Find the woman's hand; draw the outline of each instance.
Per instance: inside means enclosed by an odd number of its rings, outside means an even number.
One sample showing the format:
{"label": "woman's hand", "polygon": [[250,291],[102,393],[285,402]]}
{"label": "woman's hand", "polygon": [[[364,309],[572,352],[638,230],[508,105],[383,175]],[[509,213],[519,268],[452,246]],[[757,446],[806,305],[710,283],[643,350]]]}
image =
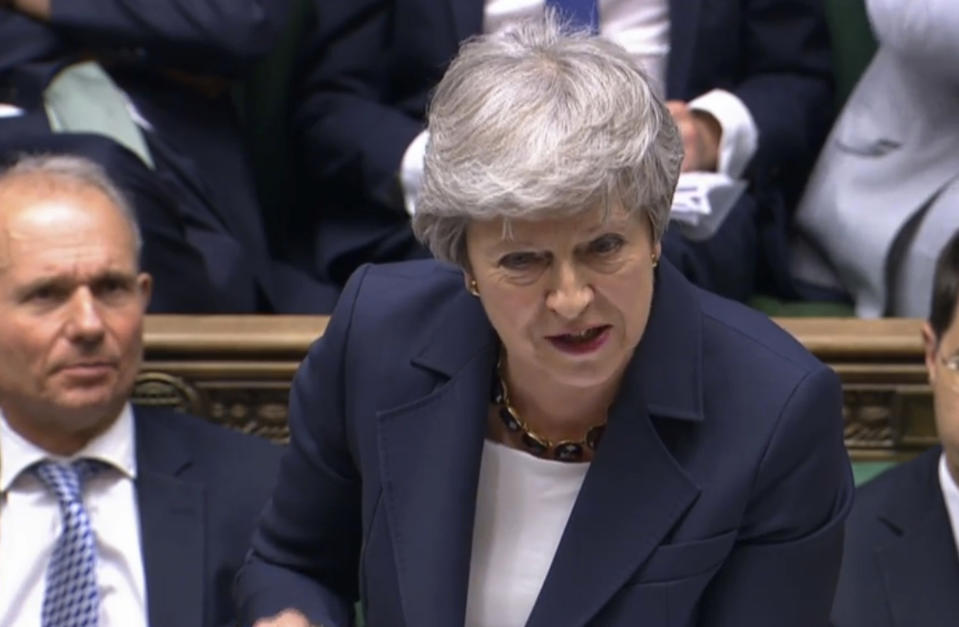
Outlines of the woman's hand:
{"label": "woman's hand", "polygon": [[252,627],[322,627],[320,626],[312,625],[304,614],[297,610],[293,609],[287,609],[272,617],[258,620]]}

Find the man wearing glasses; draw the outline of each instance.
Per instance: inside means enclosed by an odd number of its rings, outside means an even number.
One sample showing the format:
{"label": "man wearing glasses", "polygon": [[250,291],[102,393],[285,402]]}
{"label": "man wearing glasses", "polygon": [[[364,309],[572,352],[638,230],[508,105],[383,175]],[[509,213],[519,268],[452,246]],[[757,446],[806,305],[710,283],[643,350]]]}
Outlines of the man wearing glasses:
{"label": "man wearing glasses", "polygon": [[843,565],[832,614],[833,627],[956,626],[959,615],[959,444],[959,230],[941,252],[935,270],[930,315],[922,329],[929,380],[933,391],[935,418],[941,445],[887,472],[859,489],[847,526]]}

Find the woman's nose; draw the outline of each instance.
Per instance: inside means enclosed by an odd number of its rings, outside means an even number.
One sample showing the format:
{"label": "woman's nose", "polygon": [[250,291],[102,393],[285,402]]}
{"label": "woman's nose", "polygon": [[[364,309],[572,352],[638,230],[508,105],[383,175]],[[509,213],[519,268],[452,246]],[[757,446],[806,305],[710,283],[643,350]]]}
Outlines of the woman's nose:
{"label": "woman's nose", "polygon": [[593,288],[577,269],[568,264],[564,264],[556,269],[556,279],[548,294],[546,303],[549,308],[561,317],[568,320],[577,319],[592,303],[594,296]]}

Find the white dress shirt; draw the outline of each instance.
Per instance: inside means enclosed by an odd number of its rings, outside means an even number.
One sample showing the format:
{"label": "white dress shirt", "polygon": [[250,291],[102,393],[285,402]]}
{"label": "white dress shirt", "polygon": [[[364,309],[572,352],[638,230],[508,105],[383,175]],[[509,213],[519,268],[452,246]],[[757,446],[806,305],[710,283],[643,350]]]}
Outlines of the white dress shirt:
{"label": "white dress shirt", "polygon": [[[668,0],[598,0],[601,35],[623,46],[647,72],[660,96],[664,95],[667,61],[670,48],[670,20]],[[715,89],[690,101],[690,108],[710,113],[718,121],[722,131],[718,153],[717,171],[732,178],[740,177],[757,149],[758,130],[750,112],[738,97],[725,90]],[[541,16],[545,6],[545,0],[485,0],[484,33],[499,31],[518,19]],[[427,130],[417,136],[404,153],[399,176],[404,195],[406,209],[412,216],[422,181],[423,159],[428,136]]]}
{"label": "white dress shirt", "polygon": [[[669,33],[670,27],[668,0],[599,0],[600,34],[624,47],[648,73],[659,95],[663,96],[666,70],[665,65],[670,45]],[[483,31],[487,33],[497,32],[520,19],[533,18],[542,15],[546,0],[486,0]]]}
{"label": "white dress shirt", "polygon": [[959,553],[959,487],[949,470],[944,451],[941,455],[939,465],[939,480],[952,530],[954,543],[957,545],[957,553]]}
{"label": "white dress shirt", "polygon": [[62,518],[57,498],[31,472],[22,472],[36,462],[46,459],[65,461],[80,458],[93,458],[107,463],[110,468],[90,477],[84,489],[84,503],[94,531],[98,555],[97,576],[101,601],[99,626],[104,627],[147,627],[145,579],[140,541],[139,519],[134,482],[136,475],[135,437],[132,411],[128,403],[112,426],[68,460],[51,455],[23,438],[10,427],[0,411],[0,627],[39,627],[47,566],[61,531]]}
{"label": "white dress shirt", "polygon": [[501,627],[525,625],[547,574],[590,463],[568,463],[542,459],[497,443],[485,441],[482,454],[475,516],[465,625],[469,627]]}

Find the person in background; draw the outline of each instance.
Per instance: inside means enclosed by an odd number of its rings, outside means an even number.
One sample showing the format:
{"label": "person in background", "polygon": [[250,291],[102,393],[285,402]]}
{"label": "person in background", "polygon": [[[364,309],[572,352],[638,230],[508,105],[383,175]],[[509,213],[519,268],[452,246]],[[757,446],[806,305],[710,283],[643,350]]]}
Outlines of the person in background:
{"label": "person in background", "polygon": [[922,327],[926,366],[932,391],[936,425],[941,445],[928,450],[914,460],[900,464],[859,488],[847,525],[844,558],[832,614],[833,627],[945,627],[953,625],[959,612],[959,511],[959,232],[946,243],[935,268],[929,317]]}
{"label": "person in background", "polygon": [[281,449],[265,441],[217,427],[201,419],[163,409],[134,408],[128,401],[142,360],[144,312],[152,289],[151,277],[138,269],[140,235],[129,207],[98,166],[83,158],[56,155],[24,159],[0,175],[0,434],[0,624],[45,627],[180,625],[212,627],[228,624],[234,616],[230,595],[231,580],[245,553],[254,524],[276,476]]}
{"label": "person in background", "polygon": [[291,232],[290,239],[305,240],[322,279],[341,286],[360,263],[424,256],[409,227],[421,184],[428,98],[463,40],[478,34],[495,32],[520,18],[542,15],[544,8],[555,7],[569,20],[582,23],[625,47],[650,76],[657,94],[665,99],[681,132],[685,150],[683,171],[713,171],[748,180],[749,187],[715,232],[691,234],[676,224],[666,230],[663,253],[694,283],[728,297],[745,300],[755,289],[787,290],[786,229],[794,204],[832,119],[832,71],[821,0],[609,0],[569,2],[558,0],[357,0],[347,3],[317,2],[318,24],[314,48],[305,62],[293,120],[302,163],[316,195]]}
{"label": "person in background", "polygon": [[414,230],[438,259],[363,267],[351,278],[321,339],[313,346],[295,378],[290,405],[291,446],[236,586],[241,624],[264,626],[351,625],[357,599],[368,624],[424,627],[529,625],[806,627],[826,624],[841,556],[844,519],[852,498],[851,472],[842,437],[841,390],[837,376],[763,315],[692,286],[662,254],[662,238],[684,153],[679,129],[632,54],[604,39],[563,31],[552,15],[472,40],[463,47],[437,88],[430,113],[423,188],[413,220]]}
{"label": "person in background", "polygon": [[959,106],[959,13],[953,0],[866,0],[865,6],[880,47],[854,89],[823,149],[796,214],[791,271],[807,287],[846,295],[854,301],[856,314],[862,317],[897,316],[927,317],[933,270],[938,253],[959,226],[959,126],[956,115]]}
{"label": "person in background", "polygon": [[[266,57],[278,40],[288,17],[290,0],[4,0],[0,2],[0,158],[10,160],[22,152],[68,152],[98,161],[129,196],[145,227],[148,269],[160,272],[190,262],[190,272],[204,278],[211,288],[193,291],[195,301],[177,301],[164,311],[182,313],[329,312],[334,297],[306,275],[275,259],[268,246],[252,168],[234,93],[235,87],[251,73],[254,63]],[[68,145],[57,145],[48,137],[52,134],[72,136]],[[162,225],[163,237],[153,237],[154,224]]]}

